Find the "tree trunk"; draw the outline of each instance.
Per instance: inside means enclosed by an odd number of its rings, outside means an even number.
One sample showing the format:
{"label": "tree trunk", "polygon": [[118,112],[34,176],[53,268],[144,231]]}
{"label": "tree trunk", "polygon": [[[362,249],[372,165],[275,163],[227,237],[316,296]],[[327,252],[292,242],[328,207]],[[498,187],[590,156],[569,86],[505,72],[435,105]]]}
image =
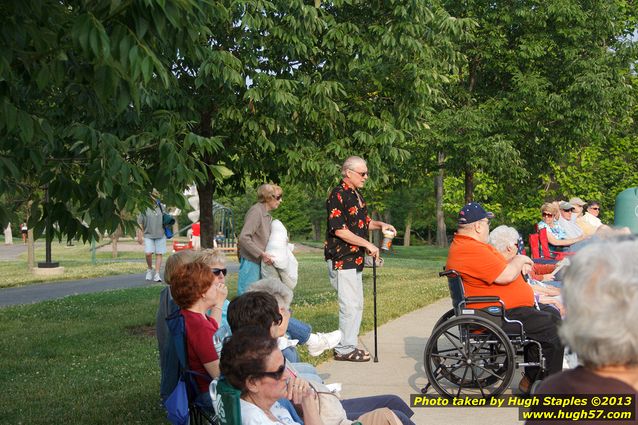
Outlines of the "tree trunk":
{"label": "tree trunk", "polygon": [[405,223],[403,246],[408,247],[410,246],[411,230],[411,228],[413,220],[413,213],[410,209],[406,218]]}
{"label": "tree trunk", "polygon": [[437,224],[436,245],[439,247],[447,247],[448,243],[447,239],[445,222],[443,208],[443,196],[444,174],[444,166],[445,154],[442,152],[438,152],[438,156],[437,160],[439,173],[435,178],[434,184],[436,205],[436,220]]}
{"label": "tree trunk", "polygon": [[118,242],[119,238],[123,235],[122,227],[118,225],[118,226],[115,231],[110,235],[112,250],[112,257],[113,259],[117,258],[118,254]]}
{"label": "tree trunk", "polygon": [[200,204],[200,227],[201,249],[214,248],[214,239],[215,235],[213,217],[213,199],[215,188],[214,177],[210,174],[204,183],[197,183],[197,187]]}
{"label": "tree trunk", "polygon": [[[369,230],[369,238],[370,242],[380,248],[381,246],[382,240],[380,236],[381,233],[380,230]],[[377,211],[373,211],[371,215],[372,220],[382,221],[380,215]]]}
{"label": "tree trunk", "polygon": [[469,168],[465,170],[465,204],[472,202],[473,202],[474,180],[474,171]]}
{"label": "tree trunk", "polygon": [[315,220],[311,223],[314,237],[315,240],[320,241],[322,240],[321,227],[321,222],[318,218],[317,220]]}
{"label": "tree trunk", "polygon": [[32,229],[28,229],[27,248],[27,265],[29,270],[31,270],[35,267],[34,238],[33,231]]}

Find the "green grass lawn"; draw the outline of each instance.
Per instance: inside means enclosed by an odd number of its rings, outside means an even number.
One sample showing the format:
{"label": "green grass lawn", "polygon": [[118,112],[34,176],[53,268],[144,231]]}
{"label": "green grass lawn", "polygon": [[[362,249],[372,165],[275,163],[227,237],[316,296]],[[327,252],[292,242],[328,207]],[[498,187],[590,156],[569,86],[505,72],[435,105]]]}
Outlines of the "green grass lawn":
{"label": "green grass lawn", "polygon": [[[154,336],[155,315],[161,284],[141,288],[78,296],[26,306],[0,309],[0,389],[0,424],[157,424],[168,423],[159,402],[159,378],[157,346]],[[426,305],[446,295],[448,286],[436,274],[445,261],[447,251],[430,247],[397,248],[395,254],[386,256],[385,266],[378,269],[378,320],[380,324]],[[295,291],[294,316],[312,324],[316,331],[336,330],[338,322],[336,294],[329,284],[322,256],[318,254],[300,254],[300,281]],[[366,303],[362,331],[371,330],[373,325],[372,308],[372,270],[366,269],[364,279]],[[302,358],[316,364],[328,358],[328,353],[318,358],[311,358],[302,350]],[[231,274],[228,280],[231,295],[236,291],[236,274]]]}
{"label": "green grass lawn", "polygon": [[[76,241],[74,246],[68,246],[64,243],[52,242],[52,261],[60,263],[65,269],[64,274],[60,276],[36,276],[27,269],[27,253],[20,254],[17,260],[0,261],[0,288],[22,286],[37,283],[65,280],[74,280],[130,273],[142,273],[145,269],[143,252],[135,252],[119,251],[116,259],[114,259],[110,250],[96,252],[96,263],[93,264],[90,244],[84,244]],[[46,257],[44,243],[38,243],[35,248],[35,262],[44,261]]]}

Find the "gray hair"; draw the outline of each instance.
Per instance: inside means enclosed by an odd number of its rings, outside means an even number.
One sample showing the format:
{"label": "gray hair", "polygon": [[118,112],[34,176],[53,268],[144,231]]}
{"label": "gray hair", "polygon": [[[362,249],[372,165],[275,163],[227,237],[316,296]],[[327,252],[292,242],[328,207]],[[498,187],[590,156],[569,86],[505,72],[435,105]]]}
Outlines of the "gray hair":
{"label": "gray hair", "polygon": [[638,240],[634,237],[622,237],[594,243],[585,247],[571,258],[571,264],[565,273],[562,293],[567,313],[559,332],[563,340],[588,367],[598,367],[612,365],[638,365],[638,307]]}
{"label": "gray hair", "polygon": [[509,246],[517,245],[519,236],[517,230],[512,227],[501,225],[491,230],[489,237],[489,244],[493,246],[500,252],[505,252]]}
{"label": "gray hair", "polygon": [[366,161],[362,158],[358,156],[349,156],[344,162],[341,169],[341,173],[343,177],[347,177],[347,171],[349,170],[353,170],[353,167],[360,164],[366,164]]}
{"label": "gray hair", "polygon": [[225,255],[223,251],[216,249],[212,249],[208,248],[210,249],[205,249],[200,252],[197,260],[203,263],[210,267],[214,265],[220,265],[224,266],[226,262]]}
{"label": "gray hair", "polygon": [[293,298],[293,291],[285,285],[281,280],[274,278],[265,278],[257,281],[250,285],[246,292],[253,292],[258,291],[267,293],[271,295],[276,299],[278,304],[280,307],[289,308]]}

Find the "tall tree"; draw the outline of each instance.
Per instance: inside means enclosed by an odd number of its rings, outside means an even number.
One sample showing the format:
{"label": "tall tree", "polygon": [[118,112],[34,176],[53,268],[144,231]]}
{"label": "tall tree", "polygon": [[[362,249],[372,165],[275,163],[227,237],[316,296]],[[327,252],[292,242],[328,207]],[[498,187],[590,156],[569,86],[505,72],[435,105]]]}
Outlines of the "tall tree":
{"label": "tall tree", "polygon": [[497,177],[505,189],[505,199],[500,200],[514,209],[537,194],[542,182],[541,176],[550,173],[552,164],[563,163],[572,149],[606,138],[612,133],[616,121],[625,114],[631,99],[627,76],[629,64],[628,43],[623,39],[631,29],[630,13],[625,7],[631,2],[598,0],[586,2],[566,0],[507,2],[484,2],[471,0],[466,2],[445,1],[446,8],[452,15],[473,18],[478,24],[472,40],[462,48],[468,59],[457,88],[453,109],[443,112],[449,116],[441,121],[449,140],[445,150],[448,168],[465,174],[465,201],[472,200],[477,171]]}
{"label": "tall tree", "polygon": [[[147,101],[146,90],[156,84],[165,87],[171,86],[173,77],[164,59],[170,51],[173,55],[196,41],[205,28],[208,11],[197,1],[166,2],[161,0],[147,0],[142,2],[25,0],[1,2],[0,10],[0,109],[0,193],[13,192],[14,205],[0,205],[0,222],[5,223],[13,214],[16,204],[32,203],[30,221],[38,235],[42,232],[46,215],[70,238],[78,234],[88,240],[98,228],[112,233],[123,219],[123,212],[151,202],[147,195],[154,184],[160,191],[170,183],[153,178],[151,162],[159,163],[162,155],[175,153],[169,141],[187,130],[178,126],[161,110],[141,122],[139,113],[142,104]],[[43,201],[44,187],[48,192],[51,202]]]}

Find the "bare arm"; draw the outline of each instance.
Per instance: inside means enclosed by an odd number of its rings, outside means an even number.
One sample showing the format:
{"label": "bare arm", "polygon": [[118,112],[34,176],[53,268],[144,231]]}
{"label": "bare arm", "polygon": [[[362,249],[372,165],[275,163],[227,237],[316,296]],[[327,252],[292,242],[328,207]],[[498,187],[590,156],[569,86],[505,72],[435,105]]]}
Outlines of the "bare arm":
{"label": "bare arm", "polygon": [[515,280],[517,276],[521,274],[521,273],[526,274],[530,271],[533,265],[533,261],[529,257],[521,255],[517,255],[511,259],[505,269],[501,273],[494,281],[495,284],[506,285],[510,283]]}
{"label": "bare arm", "polygon": [[383,230],[381,231],[389,230],[393,231],[395,234],[397,233],[395,228],[391,225],[384,222],[375,220],[371,220],[368,226],[369,230]]}
{"label": "bare arm", "polygon": [[214,361],[207,363],[203,364],[204,367],[209,375],[213,378],[217,378],[221,375],[220,374],[219,360],[214,360]]}
{"label": "bare arm", "polygon": [[584,239],[584,237],[582,236],[576,238],[570,239],[560,239],[556,238],[548,229],[547,234],[547,235],[549,243],[555,246],[571,246],[571,245]]}

